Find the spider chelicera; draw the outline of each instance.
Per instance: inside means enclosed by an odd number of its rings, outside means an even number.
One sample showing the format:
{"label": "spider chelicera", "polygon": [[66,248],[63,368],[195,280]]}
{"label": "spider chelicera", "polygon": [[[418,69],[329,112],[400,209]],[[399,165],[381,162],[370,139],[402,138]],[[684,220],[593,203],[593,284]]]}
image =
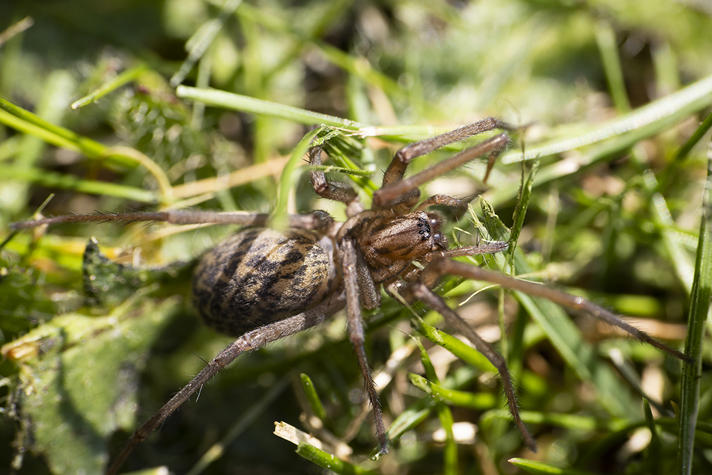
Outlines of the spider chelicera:
{"label": "spider chelicera", "polygon": [[[419,300],[442,315],[448,324],[463,334],[499,370],[510,413],[527,446],[535,451],[535,441],[520,417],[512,381],[504,358],[484,340],[432,289],[440,277],[450,274],[488,282],[550,300],[574,310],[587,312],[682,360],[685,356],[626,323],[613,313],[580,297],[451,259],[455,257],[498,252],[507,248],[507,242],[492,242],[466,247],[450,248],[441,231],[442,217],[429,209],[435,205],[451,208],[460,217],[467,208],[468,201],[444,195],[432,195],[421,202],[418,187],[476,158],[486,156],[492,162],[506,147],[510,141],[506,131],[514,128],[497,119],[487,118],[440,135],[405,146],[396,153],[385,172],[381,188],[374,193],[371,209],[364,209],[355,190],[347,184],[328,181],[323,171],[316,166],[311,173],[312,186],[319,196],[347,204],[346,222],[337,222],[324,212],[289,216],[289,230],[278,231],[267,228],[268,215],[255,213],[173,210],[164,211],[61,216],[15,223],[12,227],[19,229],[54,223],[101,221],[163,221],[176,224],[218,223],[243,225],[247,227],[202,255],[193,277],[193,301],[205,322],[217,330],[238,337],[138,429],[108,468],[108,473],[116,473],[135,446],[141,442],[205,383],[242,353],[317,325],[345,306],[350,340],[354,348],[372,408],[380,451],[387,452],[387,439],[381,409],[364,348],[364,329],[361,308],[374,309],[380,305],[379,286],[407,301]],[[452,143],[495,128],[503,131],[408,178],[404,176],[410,160]],[[309,152],[310,165],[321,165],[322,149],[313,146]]]}

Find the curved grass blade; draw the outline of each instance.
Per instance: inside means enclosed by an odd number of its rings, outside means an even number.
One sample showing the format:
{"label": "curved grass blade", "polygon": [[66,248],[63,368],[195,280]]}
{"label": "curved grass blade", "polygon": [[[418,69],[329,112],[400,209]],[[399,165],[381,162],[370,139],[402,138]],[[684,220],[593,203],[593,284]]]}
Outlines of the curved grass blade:
{"label": "curved grass blade", "polygon": [[306,134],[294,148],[290,157],[283,169],[280,179],[277,200],[271,219],[271,225],[277,229],[285,229],[287,226],[287,218],[288,212],[287,208],[289,195],[294,190],[297,176],[296,171],[307,151],[314,137],[323,130],[321,126]]}
{"label": "curved grass blade", "polygon": [[101,143],[75,133],[68,129],[55,125],[1,97],[0,98],[0,123],[24,133],[30,134],[56,146],[77,151],[92,159],[105,160],[125,166],[141,165],[154,177],[161,193],[162,201],[169,201],[171,196],[171,187],[169,179],[161,168],[148,157],[136,150],[125,147],[108,147]]}

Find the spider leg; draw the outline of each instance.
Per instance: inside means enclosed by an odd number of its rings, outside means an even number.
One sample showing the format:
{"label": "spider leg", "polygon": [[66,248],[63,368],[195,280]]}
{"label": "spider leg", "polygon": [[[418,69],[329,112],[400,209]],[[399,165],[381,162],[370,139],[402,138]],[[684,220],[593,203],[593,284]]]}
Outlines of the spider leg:
{"label": "spider leg", "polygon": [[379,306],[381,301],[380,294],[375,284],[370,271],[361,253],[357,250],[355,250],[357,257],[356,266],[358,282],[359,294],[364,307],[369,310],[375,309]]}
{"label": "spider leg", "polygon": [[414,282],[410,287],[414,296],[435,310],[443,316],[448,324],[464,334],[471,342],[477,350],[481,353],[493,364],[500,374],[510,412],[528,448],[536,452],[536,443],[521,418],[511,377],[504,359],[491,345],[484,340],[464,321],[460,315],[449,307],[442,298],[433,292],[422,282]]}
{"label": "spider leg", "polygon": [[510,246],[507,241],[490,241],[488,242],[480,243],[474,246],[468,246],[449,249],[441,252],[441,255],[445,257],[453,257],[468,256],[484,254],[492,254],[504,251]]}
{"label": "spider leg", "polygon": [[343,259],[342,263],[344,283],[346,294],[346,306],[349,338],[355,350],[368,395],[372,406],[377,435],[379,441],[381,454],[387,453],[387,440],[382,411],[375,386],[365,353],[363,320],[360,308],[358,283],[357,254],[354,243],[349,239],[344,239],[342,243]]}
{"label": "spider leg", "polygon": [[[401,201],[401,197],[406,196],[421,185],[458,167],[478,157],[485,155],[499,154],[508,144],[510,140],[506,133],[502,133],[490,138],[428,168],[417,174],[404,179],[386,182],[385,177],[383,187],[376,191],[373,196],[374,207],[381,208],[388,207]],[[402,164],[404,172],[406,164]],[[397,161],[394,157],[392,164]],[[401,171],[398,177],[402,177]]]}
{"label": "spider leg", "polygon": [[513,126],[497,119],[489,117],[461,127],[443,134],[420,141],[409,144],[397,151],[385,173],[382,186],[385,187],[402,179],[408,164],[415,158],[429,153],[451,143],[460,141],[470,137],[493,129],[514,130]]}
{"label": "spider leg", "polygon": [[261,327],[246,333],[239,337],[217,355],[186,385],[159,409],[157,413],[136,430],[129,440],[107,469],[107,474],[116,474],[135,447],[148,437],[164,420],[184,403],[209,380],[241,354],[261,347],[269,343],[317,325],[344,305],[343,293],[321,303],[312,309],[282,320]]}
{"label": "spider leg", "polygon": [[456,218],[459,219],[467,210],[468,205],[476,195],[471,196],[463,199],[458,199],[447,195],[439,194],[431,196],[417,206],[416,211],[424,211],[434,205],[444,206],[453,208]]}
{"label": "spider leg", "polygon": [[472,279],[494,283],[506,288],[523,292],[532,296],[544,298],[575,311],[583,311],[609,324],[620,328],[642,342],[647,343],[683,361],[689,361],[689,357],[683,353],[668,346],[622,320],[619,316],[581,297],[577,296],[539,284],[515,278],[500,272],[493,271],[476,266],[443,258],[433,259],[423,273],[438,276],[446,274],[454,274]]}
{"label": "spider leg", "polygon": [[[323,170],[311,170],[311,179],[312,185],[316,193],[321,197],[345,203],[347,205],[358,198],[356,191],[348,184],[340,182],[329,182]],[[317,166],[322,165],[321,155],[322,151],[321,147],[311,147],[308,153],[310,165]]]}
{"label": "spider leg", "polygon": [[[173,224],[234,224],[246,226],[264,226],[268,224],[269,214],[238,211],[223,212],[202,210],[166,210],[155,212],[99,213],[87,214],[65,215],[11,223],[10,228],[16,230],[27,229],[43,225],[66,223],[105,222],[141,222],[152,221],[167,222]],[[331,224],[332,220],[328,214],[322,211],[317,211],[306,215],[289,215],[289,222],[290,226],[314,229],[321,229]]]}

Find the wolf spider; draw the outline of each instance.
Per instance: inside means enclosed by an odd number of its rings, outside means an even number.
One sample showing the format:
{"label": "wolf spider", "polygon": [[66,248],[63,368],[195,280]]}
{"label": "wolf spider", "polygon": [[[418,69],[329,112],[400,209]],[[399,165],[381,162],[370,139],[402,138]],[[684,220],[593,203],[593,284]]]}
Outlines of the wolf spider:
{"label": "wolf spider", "polygon": [[[501,121],[489,117],[441,135],[404,146],[396,153],[385,172],[381,188],[374,193],[372,209],[364,209],[355,190],[347,184],[328,181],[323,171],[313,169],[310,182],[319,196],[347,204],[347,221],[337,223],[325,212],[289,216],[289,230],[281,232],[265,228],[269,216],[257,213],[172,210],[167,211],[60,216],[13,224],[15,229],[55,223],[101,221],[163,221],[176,224],[219,223],[249,226],[216,246],[203,255],[195,271],[193,281],[193,302],[206,323],[220,331],[237,337],[135,432],[108,468],[108,473],[116,473],[134,448],[212,377],[242,353],[319,324],[340,309],[346,307],[349,339],[353,345],[372,408],[381,453],[387,452],[387,438],[381,409],[364,348],[364,329],[361,308],[373,309],[379,306],[381,297],[378,286],[409,301],[419,300],[442,315],[448,324],[462,333],[496,368],[500,374],[509,410],[527,446],[535,451],[535,442],[520,416],[511,377],[504,358],[484,340],[432,289],[440,277],[449,274],[492,283],[547,299],[576,311],[584,311],[682,360],[685,356],[626,323],[609,311],[580,297],[451,259],[455,257],[498,252],[507,248],[507,242],[491,242],[469,247],[450,248],[441,231],[442,217],[428,210],[433,204],[451,208],[461,217],[469,201],[442,195],[433,195],[419,202],[419,186],[478,157],[487,156],[490,161],[488,169],[510,141],[506,131],[514,128]],[[409,161],[452,143],[495,128],[503,131],[406,179],[404,175]],[[308,153],[311,165],[321,165],[322,149],[313,146]]]}

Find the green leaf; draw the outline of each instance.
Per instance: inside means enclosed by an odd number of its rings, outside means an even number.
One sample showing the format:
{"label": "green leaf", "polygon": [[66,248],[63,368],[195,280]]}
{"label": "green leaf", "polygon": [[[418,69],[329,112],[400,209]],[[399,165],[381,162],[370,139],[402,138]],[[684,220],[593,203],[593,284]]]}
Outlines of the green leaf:
{"label": "green leaf", "polygon": [[158,304],[148,301],[141,303],[140,318],[133,318],[126,305],[103,317],[91,317],[77,313],[55,317],[52,321],[33,330],[22,338],[3,346],[3,355],[12,355],[14,349],[34,345],[39,349],[33,355],[16,362],[19,367],[19,403],[23,413],[22,421],[24,434],[32,434],[31,440],[25,440],[25,448],[43,454],[53,473],[102,473],[108,458],[106,443],[108,436],[119,429],[128,430],[132,428],[137,406],[136,398],[140,374],[145,364],[148,351],[157,336],[181,307],[178,299],[170,299]]}

